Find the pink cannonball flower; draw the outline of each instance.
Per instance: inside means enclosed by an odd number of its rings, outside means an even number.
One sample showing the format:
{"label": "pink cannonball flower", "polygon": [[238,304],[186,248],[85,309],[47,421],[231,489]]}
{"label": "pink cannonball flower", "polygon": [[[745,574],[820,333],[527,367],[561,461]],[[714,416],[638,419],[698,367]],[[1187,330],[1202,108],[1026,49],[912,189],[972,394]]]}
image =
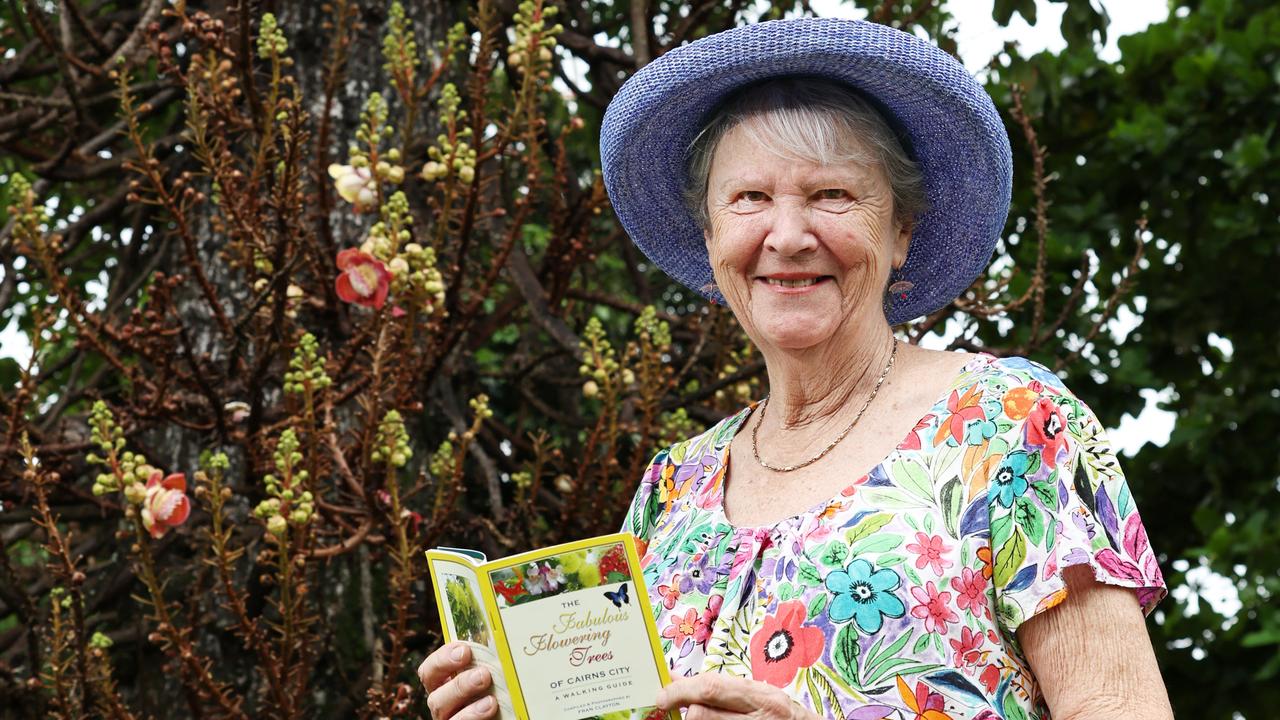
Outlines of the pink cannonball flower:
{"label": "pink cannonball flower", "polygon": [[387,297],[392,277],[385,264],[358,248],[348,248],[339,252],[336,259],[337,268],[341,271],[336,280],[336,292],[342,301],[381,309]]}
{"label": "pink cannonball flower", "polygon": [[155,470],[150,476],[146,484],[145,496],[142,503],[141,515],[144,526],[155,540],[163,537],[169,528],[178,526],[186,521],[190,513],[190,503],[185,493],[186,483],[184,473],[173,473],[166,476],[159,470]]}

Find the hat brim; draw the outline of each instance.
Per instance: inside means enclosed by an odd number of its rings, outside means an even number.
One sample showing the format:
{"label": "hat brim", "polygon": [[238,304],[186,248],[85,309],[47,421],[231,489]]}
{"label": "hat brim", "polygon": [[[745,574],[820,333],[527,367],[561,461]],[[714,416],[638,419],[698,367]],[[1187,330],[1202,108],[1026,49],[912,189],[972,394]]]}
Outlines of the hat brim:
{"label": "hat brim", "polygon": [[770,78],[794,75],[815,75],[846,83],[874,101],[909,144],[922,172],[928,208],[916,221],[906,262],[893,278],[910,282],[913,288],[888,299],[888,321],[894,325],[933,312],[957,298],[987,266],[1007,218],[1012,184],[1012,162],[1007,132],[989,95],[952,57],[924,40],[877,23],[829,18],[802,18],[761,23],[715,34],[667,52],[637,72],[623,85],[606,110],[601,131],[601,158],[606,189],[620,223],[644,254],[671,277],[710,300],[725,303],[715,286],[701,229],[682,203],[686,151],[711,110],[737,88]]}

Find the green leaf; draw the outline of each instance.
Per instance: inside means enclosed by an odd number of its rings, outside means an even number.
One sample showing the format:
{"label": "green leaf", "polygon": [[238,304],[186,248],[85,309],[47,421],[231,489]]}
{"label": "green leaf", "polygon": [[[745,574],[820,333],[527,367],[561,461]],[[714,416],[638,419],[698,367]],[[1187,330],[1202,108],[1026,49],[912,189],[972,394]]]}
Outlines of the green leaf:
{"label": "green leaf", "polygon": [[879,648],[884,638],[883,636],[879,637],[868,654],[868,669],[878,665],[898,654],[910,639],[913,631],[909,629],[904,632],[890,645],[882,650]]}
{"label": "green leaf", "polygon": [[913,655],[919,656],[928,645],[930,641],[929,637],[932,633],[923,633],[917,640],[913,646],[912,651]]}
{"label": "green leaf", "polygon": [[1002,703],[1002,708],[1004,712],[1004,720],[1028,720],[1026,713],[1017,701],[1016,693],[1010,691],[1005,694]]}
{"label": "green leaf", "polygon": [[827,604],[828,596],[827,592],[818,592],[808,604],[807,613],[807,619],[811,620],[819,615],[825,608]]}
{"label": "green leaf", "polygon": [[1053,510],[1057,510],[1058,500],[1056,486],[1056,482],[1042,481],[1032,484],[1032,489],[1040,499],[1046,508]]}
{"label": "green leaf", "polygon": [[958,524],[962,509],[963,489],[959,478],[952,478],[943,485],[939,493],[939,500],[943,515],[944,526],[952,538],[959,537]]}
{"label": "green leaf", "polygon": [[912,583],[918,586],[923,586],[924,582],[914,567],[909,564],[904,564],[902,570],[904,573]]}
{"label": "green leaf", "polygon": [[824,663],[818,663],[810,667],[817,670],[831,684],[843,691],[847,697],[852,698],[856,703],[868,704],[871,700],[864,694],[851,685],[863,686],[854,679],[846,679],[842,677],[839,671]]}
{"label": "green leaf", "polygon": [[1043,513],[1028,496],[1022,496],[1015,501],[1014,512],[1015,521],[1026,534],[1028,540],[1034,545],[1041,544],[1045,531],[1045,521]]}
{"label": "green leaf", "polygon": [[836,540],[829,543],[821,558],[822,563],[830,567],[842,567],[849,552],[849,547],[842,541]]}
{"label": "green leaf", "polygon": [[793,598],[797,593],[796,587],[791,582],[785,582],[778,585],[777,594],[779,601],[785,602]]}
{"label": "green leaf", "polygon": [[890,476],[896,486],[920,498],[932,501],[933,495],[929,474],[925,467],[919,463],[912,460],[900,460],[893,463],[890,468]]}
{"label": "green leaf", "polygon": [[1021,624],[1024,618],[1024,612],[1019,604],[1006,596],[1001,595],[997,604],[996,613],[1001,626],[1007,628],[1016,628]]}
{"label": "green leaf", "polygon": [[891,674],[896,674],[916,676],[936,670],[944,666],[938,664],[922,663],[912,657],[898,657],[886,662],[878,668],[876,676],[866,679],[862,686],[868,687],[877,685]]}
{"label": "green leaf", "polygon": [[905,554],[899,553],[885,553],[880,555],[876,559],[876,565],[882,567],[890,567],[902,563],[907,559]]}
{"label": "green leaf", "polygon": [[1024,475],[1027,477],[1034,476],[1040,468],[1042,460],[1040,451],[1030,452],[1028,456],[1028,467]]}
{"label": "green leaf", "polygon": [[860,651],[857,632],[854,623],[847,623],[836,634],[832,656],[837,670],[851,683],[858,684],[858,668],[857,661]]}
{"label": "green leaf", "polygon": [[808,688],[811,697],[816,703],[821,704],[821,696],[815,683],[812,676],[813,671],[812,666],[804,668],[802,672],[803,676]]}
{"label": "green leaf", "polygon": [[802,563],[799,569],[799,579],[802,584],[806,586],[813,587],[819,586],[823,584],[823,579],[817,567],[810,563]]}
{"label": "green leaf", "polygon": [[994,583],[997,588],[1001,588],[1008,584],[1021,567],[1026,557],[1026,542],[1021,532],[1016,527],[1009,541],[1000,547],[996,554],[994,564]]}
{"label": "green leaf", "polygon": [[846,541],[851,545],[868,536],[881,528],[893,519],[893,514],[884,512],[871,515],[864,518],[845,533]]}
{"label": "green leaf", "polygon": [[876,507],[887,510],[916,509],[933,507],[934,502],[931,497],[917,495],[911,492],[895,487],[865,487],[858,492],[867,503]]}
{"label": "green leaf", "polygon": [[886,533],[864,539],[850,548],[851,556],[859,557],[865,554],[886,552],[896,549],[902,544],[903,540],[901,536]]}
{"label": "green leaf", "polygon": [[1013,528],[1013,519],[1011,513],[1004,513],[992,519],[991,524],[991,545],[996,546],[1003,544],[1008,538]]}

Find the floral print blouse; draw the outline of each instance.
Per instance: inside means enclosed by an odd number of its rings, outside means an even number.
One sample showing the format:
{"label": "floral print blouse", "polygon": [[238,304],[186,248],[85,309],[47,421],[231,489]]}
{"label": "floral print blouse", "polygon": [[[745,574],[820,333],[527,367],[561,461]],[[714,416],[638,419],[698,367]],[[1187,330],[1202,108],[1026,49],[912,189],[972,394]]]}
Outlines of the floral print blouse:
{"label": "floral print blouse", "polygon": [[1167,593],[1162,576],[1125,478],[1097,418],[1051,371],[1031,360],[975,355],[933,407],[882,462],[827,501],[770,526],[736,526],[727,520],[722,504],[729,442],[758,403],[754,403],[698,435],[656,453],[622,525],[641,540],[642,566],[666,657],[674,677],[712,671],[731,673],[773,684],[819,715],[850,720],[1018,720],[1050,717],[1016,640],[1017,626],[1066,598],[1062,568],[1087,564],[1100,582],[1134,589],[1145,613]]}

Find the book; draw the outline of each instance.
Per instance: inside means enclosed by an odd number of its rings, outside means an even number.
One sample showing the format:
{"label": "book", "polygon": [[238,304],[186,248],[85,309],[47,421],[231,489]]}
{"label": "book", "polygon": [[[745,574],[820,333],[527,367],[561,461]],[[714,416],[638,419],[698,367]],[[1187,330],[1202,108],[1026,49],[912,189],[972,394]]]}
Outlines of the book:
{"label": "book", "polygon": [[629,533],[615,533],[527,552],[489,562],[483,553],[463,548],[439,547],[426,552],[445,642],[460,640],[470,647],[474,663],[490,668],[494,690],[502,720],[579,720],[590,717],[605,720],[679,720],[678,711],[662,712],[654,704],[658,692],[670,679],[641,571],[635,538]]}

